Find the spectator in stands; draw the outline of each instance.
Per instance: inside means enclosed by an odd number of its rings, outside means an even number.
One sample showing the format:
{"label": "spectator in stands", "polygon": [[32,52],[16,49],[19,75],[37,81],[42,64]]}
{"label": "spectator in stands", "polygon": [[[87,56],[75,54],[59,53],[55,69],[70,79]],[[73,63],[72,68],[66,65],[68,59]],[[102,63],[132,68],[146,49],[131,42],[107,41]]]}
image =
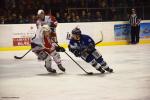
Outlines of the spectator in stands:
{"label": "spectator in stands", "polygon": [[62,18],[62,22],[66,22],[67,20],[68,13],[66,12],[64,12]]}
{"label": "spectator in stands", "polygon": [[12,22],[13,24],[17,24],[18,23],[18,19],[16,14],[14,12],[12,15]]}
{"label": "spectator in stands", "polygon": [[94,21],[95,20],[96,21],[100,21],[98,22],[102,21],[102,16],[100,12],[101,11],[97,11],[95,17]]}
{"label": "spectator in stands", "polygon": [[26,16],[25,19],[25,23],[30,23],[30,21],[29,16]]}
{"label": "spectator in stands", "polygon": [[81,22],[80,18],[77,14],[76,17],[76,22]]}
{"label": "spectator in stands", "polygon": [[5,20],[4,16],[0,16],[0,24],[5,24]]}
{"label": "spectator in stands", "polygon": [[64,21],[62,19],[59,12],[56,12],[56,19],[59,23]]}
{"label": "spectator in stands", "polygon": [[72,22],[70,14],[68,14],[66,20],[66,22],[69,22],[67,23]]}
{"label": "spectator in stands", "polygon": [[89,22],[93,20],[93,15],[92,17],[91,12],[88,12],[87,14],[86,21]]}
{"label": "spectator in stands", "polygon": [[82,22],[85,22],[87,18],[85,10],[84,9],[81,13],[81,17],[80,18]]}
{"label": "spectator in stands", "polygon": [[71,12],[71,16],[70,14],[71,18],[72,23],[73,22],[76,22],[76,16],[74,12]]}
{"label": "spectator in stands", "polygon": [[36,23],[37,18],[35,17],[37,16],[33,15],[31,17],[30,23]]}
{"label": "spectator in stands", "polygon": [[22,24],[25,23],[25,22],[22,15],[19,15],[18,22],[18,24]]}

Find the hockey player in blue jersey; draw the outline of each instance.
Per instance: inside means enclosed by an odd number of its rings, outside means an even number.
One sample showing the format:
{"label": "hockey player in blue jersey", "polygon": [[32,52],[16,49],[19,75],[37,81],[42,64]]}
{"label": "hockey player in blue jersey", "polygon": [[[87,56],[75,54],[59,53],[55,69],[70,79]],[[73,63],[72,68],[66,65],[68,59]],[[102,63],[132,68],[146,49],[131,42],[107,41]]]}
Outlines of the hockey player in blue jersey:
{"label": "hockey player in blue jersey", "polygon": [[81,30],[78,28],[76,28],[72,30],[72,38],[70,40],[68,47],[69,47],[69,51],[71,51],[76,57],[80,57],[85,61],[88,63],[89,63],[95,68],[102,73],[106,73],[104,72],[107,71],[111,73],[112,71],[113,73],[113,69],[109,68],[109,67],[105,61],[103,59],[102,55],[97,51],[95,47],[95,43],[91,37],[87,35],[81,34]]}

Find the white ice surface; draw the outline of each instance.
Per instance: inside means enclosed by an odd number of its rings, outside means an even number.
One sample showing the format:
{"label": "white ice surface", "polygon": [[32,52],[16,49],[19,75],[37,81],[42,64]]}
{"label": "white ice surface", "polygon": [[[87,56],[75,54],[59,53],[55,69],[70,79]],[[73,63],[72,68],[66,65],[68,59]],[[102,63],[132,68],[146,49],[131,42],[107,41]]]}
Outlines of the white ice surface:
{"label": "white ice surface", "polygon": [[[27,51],[4,52],[0,52],[0,100],[150,100],[150,45],[127,45],[125,46],[113,46],[103,47],[97,48],[101,53],[106,61],[107,61],[108,65],[114,69],[114,73],[110,74],[109,73],[103,74],[95,74],[90,76],[85,74],[72,60],[63,53],[61,53],[62,61],[63,66],[66,68],[66,73],[63,74],[61,71],[59,71],[55,63],[53,63],[53,67],[57,70],[58,74],[49,74],[44,67],[44,63],[36,61],[36,56],[31,52],[27,55],[21,60],[15,60],[13,57],[14,55],[21,56]],[[76,59],[74,56],[69,53],[85,70],[94,72],[99,73],[92,67],[88,64],[84,62],[80,59]]]}

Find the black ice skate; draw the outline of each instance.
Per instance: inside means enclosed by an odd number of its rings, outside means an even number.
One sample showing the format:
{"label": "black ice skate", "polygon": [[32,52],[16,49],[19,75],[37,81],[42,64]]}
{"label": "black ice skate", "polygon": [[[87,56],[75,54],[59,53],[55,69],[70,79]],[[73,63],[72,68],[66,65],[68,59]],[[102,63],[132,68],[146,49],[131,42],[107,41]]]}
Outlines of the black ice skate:
{"label": "black ice skate", "polygon": [[113,69],[112,69],[108,67],[108,68],[105,69],[106,71],[112,73],[113,71]]}
{"label": "black ice skate", "polygon": [[49,67],[48,69],[45,65],[45,69],[46,68],[48,72],[55,73],[56,73],[56,70]]}
{"label": "black ice skate", "polygon": [[58,67],[61,71],[65,72],[65,68],[60,64],[59,63]]}
{"label": "black ice skate", "polygon": [[100,66],[97,70],[101,72],[101,73],[105,73],[105,69],[104,71]]}

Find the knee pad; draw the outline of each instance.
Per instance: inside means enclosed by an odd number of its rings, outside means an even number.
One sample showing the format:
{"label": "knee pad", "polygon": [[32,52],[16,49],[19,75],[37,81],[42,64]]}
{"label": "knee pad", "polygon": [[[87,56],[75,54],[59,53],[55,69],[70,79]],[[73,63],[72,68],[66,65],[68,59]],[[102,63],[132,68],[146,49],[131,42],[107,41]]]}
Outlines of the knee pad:
{"label": "knee pad", "polygon": [[38,60],[42,60],[42,61],[46,60],[49,54],[46,52],[42,50],[43,51],[41,51],[37,53],[38,59]]}

